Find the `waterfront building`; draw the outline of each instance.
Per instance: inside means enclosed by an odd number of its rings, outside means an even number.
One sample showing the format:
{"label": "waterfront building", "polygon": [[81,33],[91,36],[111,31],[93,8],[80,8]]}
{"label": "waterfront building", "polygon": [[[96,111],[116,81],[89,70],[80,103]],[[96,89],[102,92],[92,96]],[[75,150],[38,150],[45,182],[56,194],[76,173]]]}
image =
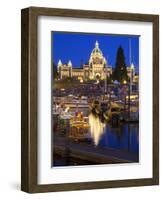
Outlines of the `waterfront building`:
{"label": "waterfront building", "polygon": [[[88,63],[84,64],[80,67],[73,66],[73,65],[70,59],[69,62],[65,64],[64,65],[60,59],[57,66],[57,68],[58,72],[60,81],[61,80],[67,78],[73,78],[77,79],[81,81],[96,80],[103,80],[107,78],[105,77],[110,77],[110,74],[111,76],[113,70],[111,65],[109,65],[100,48],[99,45],[98,41],[96,41],[95,44],[95,46],[92,51],[90,55],[90,57]],[[133,64],[131,66],[127,67],[127,72],[129,77],[132,77],[133,80],[135,76],[135,68]]]}

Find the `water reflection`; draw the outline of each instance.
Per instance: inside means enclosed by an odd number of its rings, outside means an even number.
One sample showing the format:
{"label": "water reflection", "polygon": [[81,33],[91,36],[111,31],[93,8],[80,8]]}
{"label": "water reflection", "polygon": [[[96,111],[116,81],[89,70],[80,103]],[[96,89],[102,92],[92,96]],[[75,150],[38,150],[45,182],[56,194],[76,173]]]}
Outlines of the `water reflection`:
{"label": "water reflection", "polygon": [[89,118],[90,132],[92,139],[93,137],[94,144],[97,146],[99,143],[101,136],[104,134],[105,130],[105,124],[100,121],[99,117],[96,116],[91,113],[89,116]]}
{"label": "water reflection", "polygon": [[[87,124],[86,128],[83,127],[78,130],[75,126],[81,126],[83,122],[80,119],[76,120],[73,127],[70,128],[69,123],[69,119],[60,119],[56,116],[54,120],[54,128],[53,126],[54,134],[53,164],[55,166],[83,165],[95,164],[100,163],[101,156],[105,155],[105,163],[115,163],[119,162],[119,159],[124,159],[124,163],[127,160],[131,162],[139,162],[139,123],[121,123],[115,127],[111,126],[108,122],[102,121],[100,117],[91,113],[88,117],[84,118],[84,124]],[[110,159],[110,156],[114,156],[115,160]],[[72,151],[79,153],[77,154],[73,154]],[[94,155],[98,156],[95,160]],[[93,157],[91,157],[91,153],[93,153]],[[102,160],[101,163],[104,163]],[[70,152],[69,146],[71,150]]]}
{"label": "water reflection", "polygon": [[129,152],[138,153],[139,149],[139,124],[137,123],[133,124],[129,123],[120,124],[120,125],[116,127],[112,127],[110,124],[102,122],[101,121],[99,117],[92,114],[89,115],[90,134],[93,141],[95,145],[95,147],[99,146],[108,148],[119,149]]}

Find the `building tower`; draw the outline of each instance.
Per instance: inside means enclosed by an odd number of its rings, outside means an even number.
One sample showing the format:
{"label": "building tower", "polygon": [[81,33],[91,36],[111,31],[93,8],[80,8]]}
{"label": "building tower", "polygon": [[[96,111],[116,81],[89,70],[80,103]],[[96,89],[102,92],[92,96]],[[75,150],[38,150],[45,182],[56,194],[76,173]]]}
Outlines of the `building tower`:
{"label": "building tower", "polygon": [[68,63],[69,73],[69,77],[72,77],[72,63],[70,59]]}
{"label": "building tower", "polygon": [[104,56],[103,55],[102,51],[100,50],[98,41],[96,41],[95,44],[95,48],[92,50],[89,61],[89,66],[91,71],[90,74],[90,79],[104,79],[105,77],[104,69],[106,66],[106,60]]}
{"label": "building tower", "polygon": [[59,78],[62,79],[61,69],[62,67],[62,63],[60,59],[58,62],[57,69],[59,74]]}

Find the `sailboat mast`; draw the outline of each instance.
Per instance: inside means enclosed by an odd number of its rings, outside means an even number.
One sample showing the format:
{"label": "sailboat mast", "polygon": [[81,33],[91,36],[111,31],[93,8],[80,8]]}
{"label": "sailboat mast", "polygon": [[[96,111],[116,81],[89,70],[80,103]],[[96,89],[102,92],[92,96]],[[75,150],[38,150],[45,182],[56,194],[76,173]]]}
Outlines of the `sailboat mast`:
{"label": "sailboat mast", "polygon": [[108,61],[108,56],[107,56],[105,68],[105,88],[104,89],[106,95],[107,92],[107,69],[108,65],[107,67]]}
{"label": "sailboat mast", "polygon": [[130,72],[130,93],[132,93],[132,74],[133,74],[132,70],[133,70],[131,66],[132,66],[132,62],[131,57],[132,57],[131,52],[131,37],[129,40],[129,58]]}

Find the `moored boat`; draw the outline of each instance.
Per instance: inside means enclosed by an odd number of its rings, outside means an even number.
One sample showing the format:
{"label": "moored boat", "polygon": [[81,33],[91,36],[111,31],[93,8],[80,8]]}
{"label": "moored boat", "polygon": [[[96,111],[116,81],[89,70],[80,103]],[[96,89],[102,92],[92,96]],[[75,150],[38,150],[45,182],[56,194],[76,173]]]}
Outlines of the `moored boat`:
{"label": "moored boat", "polygon": [[69,137],[75,141],[79,141],[86,140],[90,139],[89,130],[89,128],[88,117],[84,117],[82,113],[80,112],[78,112],[70,121],[70,129],[71,129]]}

